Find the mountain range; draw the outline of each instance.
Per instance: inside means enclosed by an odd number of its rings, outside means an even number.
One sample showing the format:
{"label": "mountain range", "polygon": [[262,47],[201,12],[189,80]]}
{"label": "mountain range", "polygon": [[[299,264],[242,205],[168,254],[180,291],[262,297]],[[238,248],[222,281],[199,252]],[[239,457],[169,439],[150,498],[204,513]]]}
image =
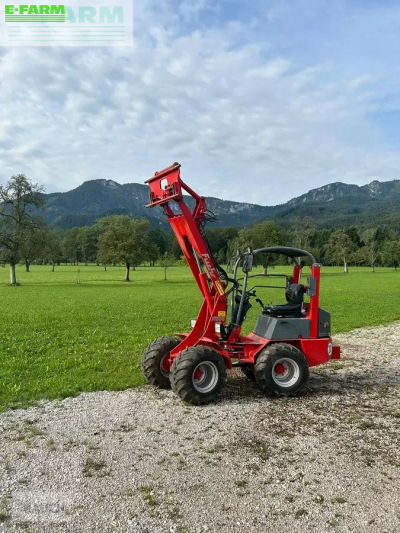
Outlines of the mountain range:
{"label": "mountain range", "polygon": [[[239,227],[266,219],[272,220],[283,226],[287,226],[306,217],[310,218],[317,227],[337,227],[350,225],[371,226],[379,224],[390,224],[400,228],[400,180],[384,181],[375,180],[365,186],[361,186],[336,182],[314,189],[283,204],[272,206],[264,206],[255,204],[222,200],[211,197],[206,198],[208,209],[216,215],[217,219],[214,227],[234,226]],[[167,228],[166,219],[161,208],[147,209],[143,206],[148,202],[149,190],[147,186],[137,183],[120,184],[110,179],[96,179],[85,182],[71,191],[44,195],[46,205],[44,215],[46,220],[50,225],[62,229],[92,224],[100,217],[115,214],[128,214],[137,218],[147,218],[153,227]]]}

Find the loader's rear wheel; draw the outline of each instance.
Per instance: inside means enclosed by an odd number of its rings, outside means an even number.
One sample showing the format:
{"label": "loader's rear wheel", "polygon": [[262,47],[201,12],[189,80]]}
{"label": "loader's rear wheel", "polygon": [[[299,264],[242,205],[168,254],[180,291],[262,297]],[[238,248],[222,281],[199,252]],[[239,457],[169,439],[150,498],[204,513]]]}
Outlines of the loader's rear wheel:
{"label": "loader's rear wheel", "polygon": [[175,348],[181,341],[174,337],[161,337],[156,339],[148,345],[143,354],[141,366],[144,377],[149,384],[165,389],[170,388],[170,381],[169,377],[170,371],[168,358],[171,350]]}
{"label": "loader's rear wheel", "polygon": [[281,395],[286,396],[295,394],[304,386],[308,379],[309,375],[309,371],[308,364],[302,352],[292,345],[281,343],[276,343],[268,346],[261,351],[254,366],[256,382],[263,391],[270,395]]}
{"label": "loader's rear wheel", "polygon": [[199,345],[184,349],[173,361],[170,374],[170,378],[172,389],[182,400],[190,404],[199,405],[211,402],[215,399],[226,381],[226,367],[222,357],[214,350],[204,346]]}

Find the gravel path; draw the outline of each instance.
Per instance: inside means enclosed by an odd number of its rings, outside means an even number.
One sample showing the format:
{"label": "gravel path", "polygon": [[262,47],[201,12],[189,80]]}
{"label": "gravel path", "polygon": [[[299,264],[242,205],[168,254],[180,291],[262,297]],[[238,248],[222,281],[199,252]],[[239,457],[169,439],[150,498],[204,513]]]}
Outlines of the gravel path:
{"label": "gravel path", "polygon": [[237,374],[232,375],[221,402],[206,407],[187,407],[170,392],[144,388],[119,392],[97,392],[59,401],[45,402],[26,410],[7,411],[0,414],[0,531],[53,533],[138,532],[159,533],[219,532],[400,532],[400,322],[386,327],[358,330],[336,337],[343,350],[343,359],[312,371],[307,393],[300,398],[271,400],[263,397],[252,384]]}

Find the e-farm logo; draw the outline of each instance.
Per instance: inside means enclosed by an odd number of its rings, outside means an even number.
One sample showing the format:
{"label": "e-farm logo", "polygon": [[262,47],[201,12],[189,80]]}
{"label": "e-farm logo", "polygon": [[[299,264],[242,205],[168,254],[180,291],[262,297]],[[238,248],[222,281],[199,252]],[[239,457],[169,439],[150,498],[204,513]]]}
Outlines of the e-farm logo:
{"label": "e-farm logo", "polygon": [[33,4],[29,5],[23,4],[18,5],[5,5],[5,22],[44,22],[48,21],[55,22],[65,22],[65,5],[49,5],[47,4],[43,5]]}
{"label": "e-farm logo", "polygon": [[52,46],[56,45],[67,46],[133,46],[133,0],[69,0],[62,4],[48,3],[28,4],[22,0],[14,0],[14,3],[3,4],[4,14],[4,19],[1,15],[0,32],[0,45],[25,46]]}

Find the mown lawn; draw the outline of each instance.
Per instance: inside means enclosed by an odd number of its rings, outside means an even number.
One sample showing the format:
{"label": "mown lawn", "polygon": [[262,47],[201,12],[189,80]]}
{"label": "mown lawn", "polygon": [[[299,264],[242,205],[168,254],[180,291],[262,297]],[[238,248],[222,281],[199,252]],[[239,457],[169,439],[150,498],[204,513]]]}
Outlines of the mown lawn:
{"label": "mown lawn", "polygon": [[[132,283],[122,283],[123,269],[115,267],[107,270],[94,266],[80,266],[80,283],[77,283],[77,267],[56,267],[54,274],[49,267],[31,266],[31,273],[25,273],[20,266],[17,271],[20,287],[8,287],[8,268],[0,268],[0,295],[2,306],[2,318],[0,326],[0,408],[22,405],[43,398],[63,397],[85,391],[122,389],[144,383],[140,371],[140,359],[143,348],[155,337],[187,329],[190,318],[195,318],[201,299],[186,267],[168,268],[168,281],[164,281],[161,268],[138,268],[132,275]],[[354,268],[345,276],[339,268],[324,268],[321,288],[321,306],[332,313],[333,333],[346,331],[356,327],[377,325],[400,319],[400,273],[389,269],[378,269],[374,274],[363,268]],[[283,290],[278,297],[274,291],[258,291],[264,302],[283,303]],[[259,310],[255,303],[246,322],[249,331]],[[282,272],[284,268],[275,267],[274,272]]]}

